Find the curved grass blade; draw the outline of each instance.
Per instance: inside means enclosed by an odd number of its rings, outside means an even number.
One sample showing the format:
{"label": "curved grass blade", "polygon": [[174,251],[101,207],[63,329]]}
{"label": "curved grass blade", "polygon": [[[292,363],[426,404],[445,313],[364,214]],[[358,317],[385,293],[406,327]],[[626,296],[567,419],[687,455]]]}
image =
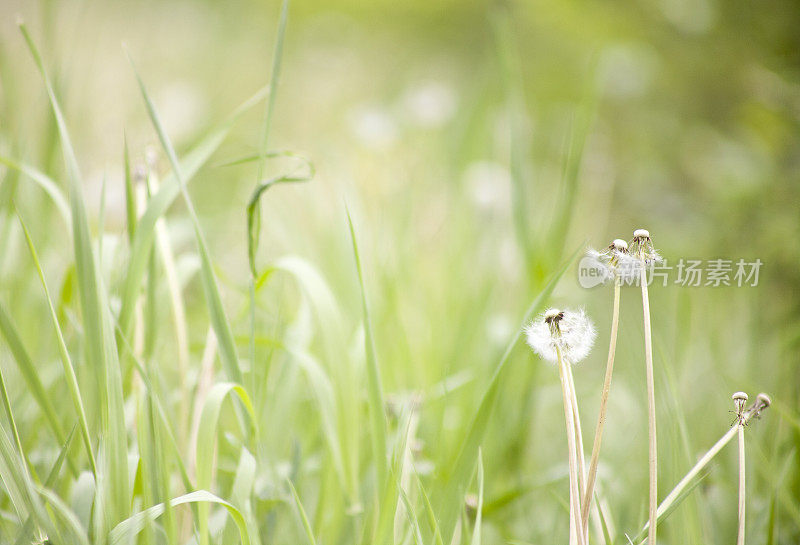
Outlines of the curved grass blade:
{"label": "curved grass blade", "polygon": [[[217,430],[222,405],[229,394],[236,394],[247,411],[255,429],[255,413],[249,397],[242,386],[234,383],[221,383],[215,385],[208,394],[201,414],[199,430],[197,439],[196,458],[197,486],[202,489],[210,489],[212,483],[213,469],[213,462]],[[208,505],[199,505],[198,526],[200,545],[206,545],[208,541]]]}
{"label": "curved grass blade", "polygon": [[18,162],[8,157],[0,155],[0,163],[21,173],[27,176],[39,185],[52,200],[68,227],[71,223],[71,212],[66,198],[56,182],[51,178],[42,172],[26,164]]}
{"label": "curved grass blade", "polygon": [[[146,520],[153,520],[164,514],[166,507],[164,503],[160,503],[145,510],[137,513],[118,524],[108,535],[108,545],[128,545],[143,528]],[[250,545],[250,536],[243,516],[239,509],[230,503],[204,490],[198,490],[169,500],[170,507],[174,507],[185,504],[198,503],[202,505],[209,504],[215,504],[220,505],[226,509],[238,527],[240,536],[240,540],[243,545]]]}
{"label": "curved grass blade", "polygon": [[57,494],[46,488],[39,488],[38,492],[49,506],[51,512],[55,512],[65,525],[72,539],[60,542],[78,545],[90,545],[86,531],[81,524],[75,515],[66,504]]}
{"label": "curved grass blade", "polygon": [[259,275],[256,262],[256,253],[258,248],[260,233],[260,200],[265,191],[275,185],[281,184],[306,182],[311,180],[315,174],[314,166],[308,159],[299,155],[294,155],[304,162],[297,168],[305,170],[299,173],[295,172],[277,176],[258,183],[251,195],[246,209],[247,213],[248,245],[248,255],[251,277],[254,284]]}

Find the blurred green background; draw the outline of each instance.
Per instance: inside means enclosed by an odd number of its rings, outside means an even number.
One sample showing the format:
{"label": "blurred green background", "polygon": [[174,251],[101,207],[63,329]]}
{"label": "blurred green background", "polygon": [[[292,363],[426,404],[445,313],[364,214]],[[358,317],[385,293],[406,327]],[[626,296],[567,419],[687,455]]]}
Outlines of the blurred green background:
{"label": "blurred green background", "polygon": [[[518,329],[526,307],[561,263],[587,244],[600,248],[645,226],[669,264],[681,259],[763,261],[756,287],[652,287],[661,497],[730,425],[731,392],[770,393],[774,407],[748,429],[748,543],[793,543],[800,541],[800,260],[800,5],[791,0],[686,0],[529,2],[298,0],[291,3],[270,148],[300,151],[314,162],[317,174],[310,183],[270,189],[263,200],[262,266],[286,254],[298,255],[321,271],[341,308],[345,343],[355,355],[359,351],[361,310],[345,212],[350,207],[359,239],[384,392],[401,405],[422,395],[414,460],[417,470],[432,490],[453,456],[505,345]],[[121,44],[126,44],[180,153],[268,81],[280,4],[273,1],[1,1],[0,6],[0,151],[63,180],[60,147],[43,86],[14,21],[20,13],[38,42],[62,103],[85,178],[84,192],[92,221],[97,222],[103,177],[107,180],[103,268],[114,303],[126,261],[123,140],[126,136],[134,164],[142,164],[149,148],[163,177],[168,171]],[[484,543],[566,541],[566,453],[557,373],[523,347],[515,348],[482,449],[485,476]],[[302,307],[298,290],[288,278],[275,278],[258,298],[258,365],[264,362],[265,397],[255,400],[266,428],[262,430],[264,468],[289,467],[321,543],[351,543],[359,539],[357,507],[339,502],[326,473],[317,405],[277,340],[290,334]],[[42,332],[48,311],[11,207],[12,198],[28,221],[53,291],[60,294],[69,316],[70,237],[50,200],[26,177],[2,168],[0,192],[0,293],[36,362],[41,361],[54,400],[62,393],[55,340]],[[635,288],[623,291],[620,338],[598,486],[618,543],[637,532],[646,517],[647,431],[640,297]],[[222,164],[258,151],[263,114],[261,105],[246,115],[189,188],[209,242],[230,319],[243,355],[248,352],[246,208],[257,167]],[[659,528],[663,543],[723,543],[736,539],[736,449],[729,447],[687,501]],[[597,347],[575,371],[587,445],[591,444],[605,362],[611,307],[610,288],[581,289],[573,263],[550,299],[559,306],[585,306],[599,328]],[[168,213],[172,239],[185,290],[191,347],[190,385],[196,381],[208,323],[185,206],[178,202]],[[38,415],[3,344],[0,358],[31,462],[48,465],[59,448],[40,428]],[[302,532],[290,511],[273,506],[267,483],[258,494],[265,542],[298,542]],[[158,337],[156,352],[167,390],[177,382],[171,331]],[[368,420],[362,406],[350,425],[361,430],[359,450],[368,453]],[[169,330],[169,310],[162,307],[156,317]],[[358,479],[367,479],[369,460],[365,453]],[[287,167],[278,161],[267,165],[271,173]],[[439,396],[442,382],[454,390]]]}

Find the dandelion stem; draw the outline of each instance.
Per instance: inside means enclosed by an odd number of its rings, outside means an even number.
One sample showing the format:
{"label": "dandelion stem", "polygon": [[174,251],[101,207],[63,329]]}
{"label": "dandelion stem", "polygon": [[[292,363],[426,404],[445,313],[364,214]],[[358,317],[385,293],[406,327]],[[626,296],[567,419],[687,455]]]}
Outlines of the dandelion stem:
{"label": "dandelion stem", "polygon": [[737,426],[739,453],[739,494],[738,517],[739,523],[738,530],[737,545],[744,545],[745,539],[745,506],[746,502],[745,475],[745,456],[744,433],[744,424],[740,421]]}
{"label": "dandelion stem", "polygon": [[556,346],[557,355],[564,408],[567,433],[569,468],[570,496],[570,544],[575,539],[578,545],[584,545],[583,535],[581,531],[582,525],[580,512],[575,439],[574,420],[572,414],[571,395],[566,364],[562,356],[560,347]]}
{"label": "dandelion stem", "polygon": [[[736,428],[743,428],[753,418],[759,416],[761,411],[769,405],[759,404],[758,401],[754,405],[744,412],[739,425],[730,428],[698,461],[670,492],[659,505],[657,511],[657,518],[662,517],[666,513],[684,490],[701,471],[740,430]],[[641,532],[649,529],[651,523],[647,522]]]}
{"label": "dandelion stem", "polygon": [[[575,434],[578,472],[579,494],[579,502],[586,488],[585,462],[583,440],[575,384],[571,366],[567,364],[567,377],[571,394],[570,398],[573,421],[573,425]],[[584,519],[584,526],[586,525]]]}
{"label": "dandelion stem", "polygon": [[641,276],[641,283],[642,295],[646,369],[648,404],[649,456],[649,520],[648,541],[649,545],[656,545],[657,498],[657,447],[656,424],[656,415],[651,330],[649,300],[648,288],[646,278],[645,261],[642,259]]}
{"label": "dandelion stem", "polygon": [[596,477],[605,418],[612,377],[615,355],[619,317],[620,289],[620,280],[618,276],[615,281],[612,320],[608,356],[598,418],[585,489],[582,501],[581,514],[583,519],[584,533],[587,531],[589,514]]}

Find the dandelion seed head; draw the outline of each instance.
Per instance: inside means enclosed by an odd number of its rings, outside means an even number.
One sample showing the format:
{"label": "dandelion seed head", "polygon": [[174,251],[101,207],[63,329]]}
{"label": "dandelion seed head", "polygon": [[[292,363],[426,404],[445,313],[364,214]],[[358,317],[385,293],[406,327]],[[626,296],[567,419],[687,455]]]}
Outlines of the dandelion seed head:
{"label": "dandelion seed head", "polygon": [[592,322],[585,313],[583,309],[571,310],[561,310],[550,307],[525,328],[526,340],[535,353],[547,361],[554,363],[558,361],[558,351],[560,350],[563,358],[567,361],[574,364],[584,359],[590,351],[596,335],[596,331]]}
{"label": "dandelion seed head", "polygon": [[648,230],[644,229],[638,229],[636,230],[635,230],[633,235],[634,239],[639,238],[650,238],[650,234]]}

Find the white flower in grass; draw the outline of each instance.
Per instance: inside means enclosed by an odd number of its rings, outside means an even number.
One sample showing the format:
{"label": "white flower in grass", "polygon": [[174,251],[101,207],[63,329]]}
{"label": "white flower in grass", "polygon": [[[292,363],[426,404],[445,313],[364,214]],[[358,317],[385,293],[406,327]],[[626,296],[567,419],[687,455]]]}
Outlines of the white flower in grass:
{"label": "white flower in grass", "polygon": [[525,328],[526,339],[529,346],[541,357],[546,360],[554,363],[558,362],[557,348],[560,349],[563,358],[570,363],[577,363],[586,357],[591,349],[597,332],[592,322],[586,315],[583,309],[571,310],[562,310],[550,308],[539,316]]}
{"label": "white flower in grass", "polygon": [[644,229],[638,229],[633,233],[633,238],[629,246],[629,250],[631,255],[649,265],[650,264],[663,261],[663,259],[655,249],[652,242],[649,231]]}
{"label": "white flower in grass", "polygon": [[615,239],[610,245],[601,251],[590,248],[587,251],[587,257],[594,262],[595,268],[603,274],[603,283],[612,280],[616,277],[620,277],[623,280],[628,280],[634,278],[638,273],[639,268],[642,262],[630,254],[627,242],[621,239]]}

